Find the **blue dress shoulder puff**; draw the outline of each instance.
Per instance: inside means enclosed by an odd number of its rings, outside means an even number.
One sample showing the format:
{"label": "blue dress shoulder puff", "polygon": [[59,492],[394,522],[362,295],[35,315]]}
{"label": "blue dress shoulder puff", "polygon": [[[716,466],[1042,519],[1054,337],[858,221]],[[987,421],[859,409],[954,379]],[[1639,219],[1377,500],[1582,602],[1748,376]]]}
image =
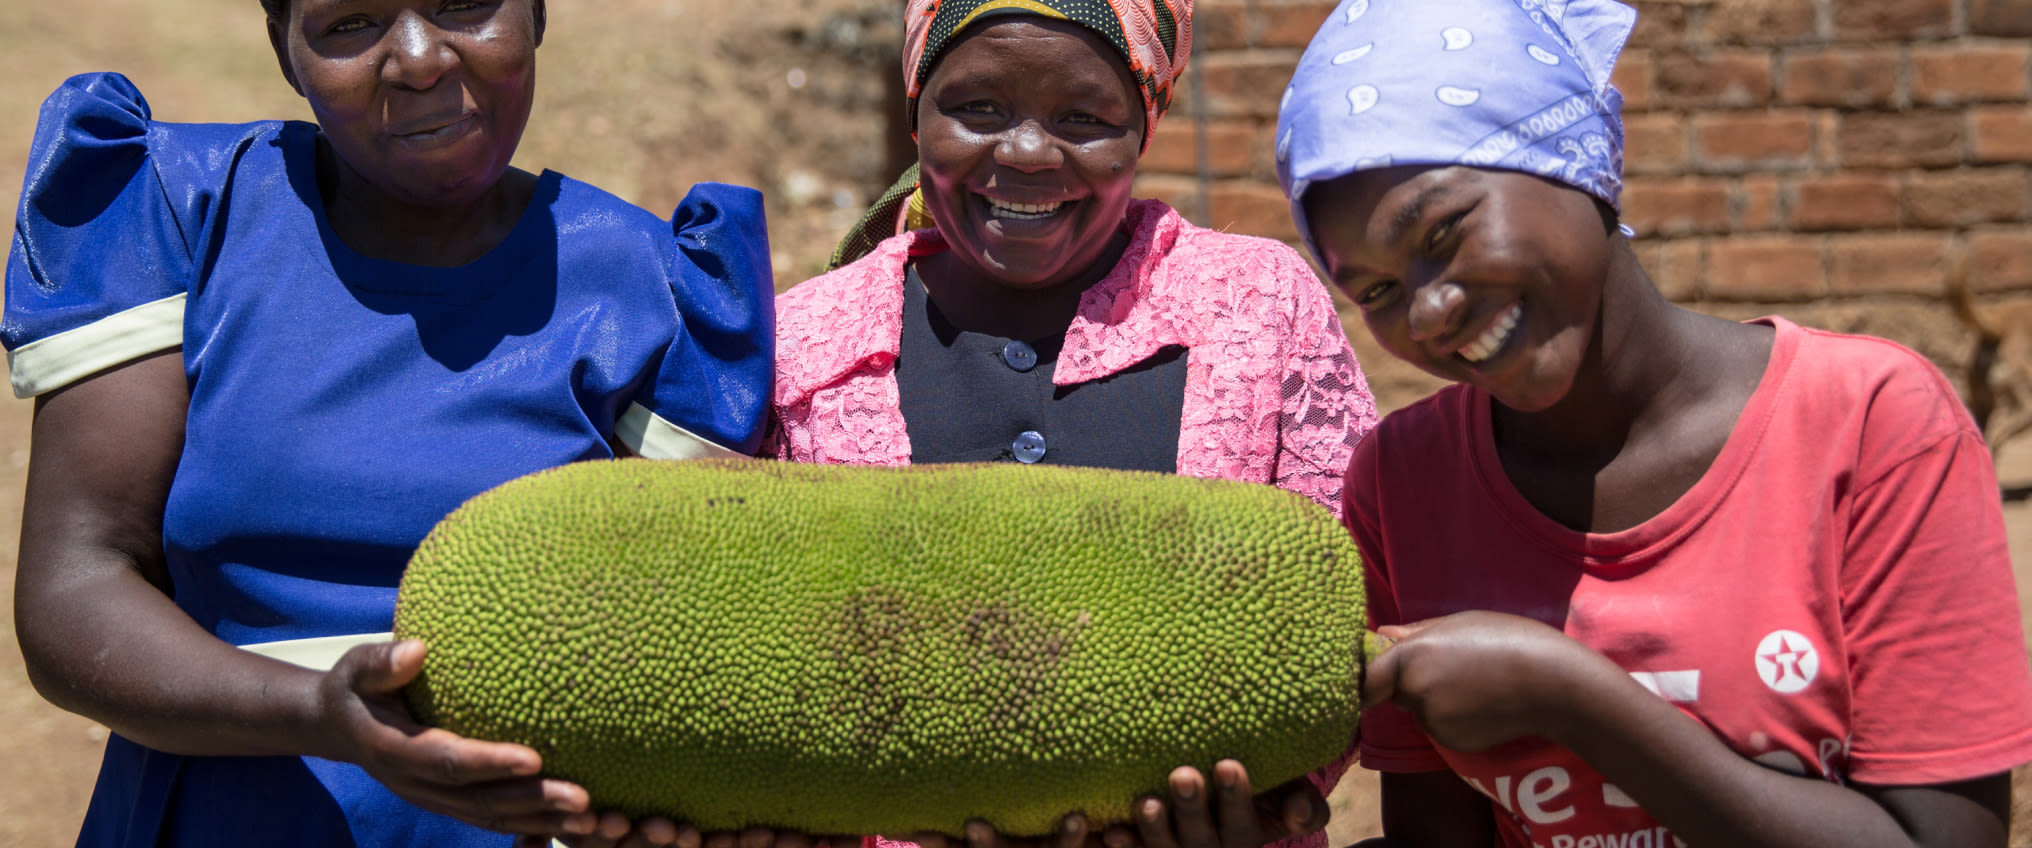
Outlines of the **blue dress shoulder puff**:
{"label": "blue dress shoulder puff", "polygon": [[[492,252],[461,268],[428,268],[378,260],[350,251],[329,228],[314,172],[319,128],[299,121],[209,125],[156,123],[140,93],[122,76],[98,73],[69,79],[43,106],[8,262],[1,334],[17,395],[37,395],[150,353],[181,347],[191,395],[184,448],[166,507],[163,541],[177,605],[224,641],[239,644],[389,630],[397,584],[409,554],[436,521],[471,496],[517,476],[569,462],[611,457],[616,443],[653,458],[752,453],[759,441],[771,381],[772,289],[760,194],[716,183],[697,186],[668,222],[598,189],[547,171],[513,233]],[[510,839],[424,812],[398,799],[353,765],[305,757],[189,757],[156,752],[117,736],[110,740],[79,846],[508,846]]]}

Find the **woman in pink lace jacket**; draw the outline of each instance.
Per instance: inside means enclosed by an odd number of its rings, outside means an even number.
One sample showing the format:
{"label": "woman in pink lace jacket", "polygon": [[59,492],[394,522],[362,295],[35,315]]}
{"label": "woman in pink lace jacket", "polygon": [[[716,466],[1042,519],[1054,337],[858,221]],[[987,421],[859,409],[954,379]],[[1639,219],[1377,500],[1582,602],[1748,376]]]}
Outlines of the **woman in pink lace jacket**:
{"label": "woman in pink lace jacket", "polygon": [[1160,201],[1130,199],[1135,167],[1190,49],[1191,0],[1129,3],[914,0],[903,67],[920,163],[841,247],[847,264],[779,296],[775,419],[765,453],[806,462],[895,465],[947,461],[1018,461],[1145,469],[1269,483],[1306,495],[1340,514],[1341,480],[1354,446],[1376,423],[1373,402],[1327,292],[1298,253],[1281,243],[1193,226]]}
{"label": "woman in pink lace jacket", "polygon": [[[878,465],[972,461],[1008,461],[1150,470],[1273,484],[1306,495],[1340,515],[1342,480],[1354,446],[1377,423],[1371,397],[1326,289],[1299,254],[1280,242],[1201,229],[1159,201],[1130,198],[1136,165],[1190,49],[1191,0],[912,0],[903,68],[919,163],[842,245],[835,270],[779,295],[774,419],[763,452],[794,461]],[[1323,845],[1324,800],[1346,765],[1341,763],[1259,798],[1260,822],[1223,821],[1221,844],[1234,848],[1297,832],[1299,844]],[[1176,836],[1141,823],[1148,844],[1207,845],[1208,807],[1252,809],[1242,766],[1224,761],[1210,780],[1189,768],[1172,775]]]}

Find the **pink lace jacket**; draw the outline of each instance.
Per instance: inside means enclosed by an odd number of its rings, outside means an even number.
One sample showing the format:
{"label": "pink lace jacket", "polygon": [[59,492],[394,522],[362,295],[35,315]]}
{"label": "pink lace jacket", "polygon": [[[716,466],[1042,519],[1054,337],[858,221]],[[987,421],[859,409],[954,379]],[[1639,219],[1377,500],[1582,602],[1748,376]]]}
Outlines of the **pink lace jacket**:
{"label": "pink lace jacket", "polygon": [[[1180,474],[1268,483],[1306,495],[1341,516],[1342,481],[1355,444],[1377,424],[1373,400],[1325,288],[1298,254],[1280,242],[1213,231],[1192,225],[1159,200],[1137,200],[1126,213],[1133,240],[1112,272],[1084,294],[1053,373],[1056,385],[1074,385],[1118,373],[1175,344],[1189,349],[1177,462]],[[895,235],[854,263],[799,285],[778,297],[774,416],[763,454],[801,462],[904,465],[911,455],[894,368],[900,345],[906,262],[948,248],[934,229]]]}

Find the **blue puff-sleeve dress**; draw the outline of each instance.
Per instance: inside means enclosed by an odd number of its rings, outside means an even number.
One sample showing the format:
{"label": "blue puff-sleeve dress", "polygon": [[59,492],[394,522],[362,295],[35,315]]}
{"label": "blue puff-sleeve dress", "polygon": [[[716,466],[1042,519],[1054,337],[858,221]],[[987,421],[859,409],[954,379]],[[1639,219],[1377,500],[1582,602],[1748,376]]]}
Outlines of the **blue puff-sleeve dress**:
{"label": "blue puff-sleeve dress", "polygon": [[[177,605],[220,638],[237,646],[389,630],[398,580],[410,553],[436,521],[471,496],[514,477],[568,462],[611,457],[617,444],[654,459],[750,453],[758,446],[771,376],[772,292],[760,194],[745,187],[698,185],[668,222],[595,188],[548,171],[512,234],[488,255],[460,268],[430,268],[380,261],[348,250],[328,225],[315,174],[319,128],[300,122],[184,126],[157,122],[127,79],[104,73],[69,79],[43,106],[6,272],[3,341],[16,394],[30,397],[151,353],[180,347],[191,392],[185,444],[166,507],[163,542]],[[112,737],[78,844],[86,846],[508,846],[510,839],[427,813],[399,800],[353,765],[305,757],[188,757],[155,751]]]}

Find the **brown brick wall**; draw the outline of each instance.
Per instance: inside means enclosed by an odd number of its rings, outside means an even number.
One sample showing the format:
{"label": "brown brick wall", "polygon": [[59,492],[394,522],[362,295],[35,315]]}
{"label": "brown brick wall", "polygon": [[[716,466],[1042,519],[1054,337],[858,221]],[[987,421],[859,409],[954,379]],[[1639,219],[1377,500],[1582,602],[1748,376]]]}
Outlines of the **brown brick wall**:
{"label": "brown brick wall", "polygon": [[[1825,326],[1890,336],[1922,350],[1958,379],[1973,339],[1954,322],[1941,298],[1946,272],[1966,255],[1974,288],[1991,301],[2032,296],[2032,0],[1646,0],[1615,79],[1625,95],[1627,136],[1625,211],[1641,261],[1669,297],[1730,317],[1771,311]],[[1209,226],[1290,240],[1296,237],[1276,188],[1271,149],[1277,99],[1308,38],[1336,4],[1311,0],[1198,0],[1200,54],[1141,168],[1144,188]],[[1207,174],[1200,176],[1199,122],[1204,120]]]}

